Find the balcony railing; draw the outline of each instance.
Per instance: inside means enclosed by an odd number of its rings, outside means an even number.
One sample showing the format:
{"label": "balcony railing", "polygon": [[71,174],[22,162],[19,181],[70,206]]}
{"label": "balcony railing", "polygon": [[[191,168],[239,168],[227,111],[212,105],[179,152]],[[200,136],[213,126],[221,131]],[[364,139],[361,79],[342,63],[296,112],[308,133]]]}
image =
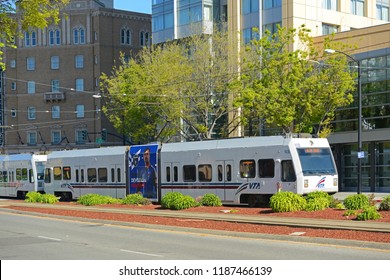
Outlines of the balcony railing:
{"label": "balcony railing", "polygon": [[61,101],[65,100],[65,93],[63,92],[47,92],[49,93],[44,93],[44,100],[47,102],[52,102]]}

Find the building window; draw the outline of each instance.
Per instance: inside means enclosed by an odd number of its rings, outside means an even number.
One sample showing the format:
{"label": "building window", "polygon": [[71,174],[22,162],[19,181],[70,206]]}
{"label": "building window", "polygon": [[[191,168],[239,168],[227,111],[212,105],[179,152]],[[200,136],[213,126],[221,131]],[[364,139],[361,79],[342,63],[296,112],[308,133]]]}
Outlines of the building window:
{"label": "building window", "polygon": [[377,19],[387,21],[389,21],[389,0],[377,0],[376,6],[377,14],[376,12],[377,16],[376,14]]}
{"label": "building window", "polygon": [[59,130],[52,130],[51,133],[51,142],[53,145],[57,145],[61,143],[61,131]]}
{"label": "building window", "polygon": [[59,29],[55,29],[57,30],[50,30],[49,33],[49,45],[51,46],[56,45],[60,45],[61,43],[61,33]]}
{"label": "building window", "polygon": [[55,119],[59,119],[60,117],[60,106],[56,105],[54,106],[52,106],[52,118]]}
{"label": "building window", "polygon": [[76,55],[75,58],[75,68],[82,69],[80,68],[84,68],[84,56],[82,55]]}
{"label": "building window", "polygon": [[86,140],[85,137],[86,139],[85,134],[86,136],[86,130],[76,130],[75,132],[75,136],[76,140],[75,138],[76,143],[80,144],[84,144]]}
{"label": "building window", "polygon": [[361,16],[365,16],[365,1],[363,0],[351,0],[351,14]]}
{"label": "building window", "polygon": [[59,80],[52,80],[51,82],[52,92],[60,92],[60,85]]}
{"label": "building window", "polygon": [[35,70],[35,57],[28,57],[27,60],[27,70],[31,70],[29,71]]}
{"label": "building window", "polygon": [[27,84],[27,93],[30,94],[34,94],[35,92],[35,81],[28,81]]}
{"label": "building window", "polygon": [[37,143],[37,132],[27,132],[27,139],[28,145],[36,145]]}
{"label": "building window", "polygon": [[246,28],[248,29],[244,29],[242,33],[243,35],[243,40],[244,44],[249,44],[254,39],[259,39],[259,35],[258,32],[254,31],[254,29],[252,28]]}
{"label": "building window", "polygon": [[15,118],[17,116],[17,112],[16,109],[11,109],[11,117]]}
{"label": "building window", "polygon": [[73,29],[73,43],[76,44],[85,44],[85,32],[84,28],[80,27],[78,28]]}
{"label": "building window", "polygon": [[323,22],[322,27],[322,35],[331,35],[329,34],[337,33],[338,31],[338,26],[328,24],[324,24]]}
{"label": "building window", "polygon": [[271,35],[277,32],[278,31],[278,27],[282,26],[282,23],[280,22],[275,22],[277,23],[272,23],[264,25],[263,28],[263,32],[267,30],[269,31]]}
{"label": "building window", "polygon": [[16,90],[17,86],[16,87],[16,82],[11,82],[11,90]]}
{"label": "building window", "polygon": [[30,32],[25,32],[24,35],[25,47],[36,46],[36,32],[34,31]]}
{"label": "building window", "polygon": [[143,46],[149,46],[150,44],[149,40],[150,36],[149,32],[145,32],[144,31],[140,32],[140,45]]}
{"label": "building window", "polygon": [[130,30],[126,28],[122,28],[121,31],[121,44],[124,45],[131,45],[131,39],[132,39],[131,37],[132,33],[131,35],[131,30]]}
{"label": "building window", "polygon": [[10,62],[10,68],[16,68],[16,60],[15,59],[11,59]]}
{"label": "building window", "polygon": [[242,3],[242,14],[247,14],[260,11],[259,10],[259,1],[257,0],[243,0]]}
{"label": "building window", "polygon": [[36,118],[36,108],[34,107],[28,107],[27,114],[28,112],[28,120],[35,120]]}
{"label": "building window", "polygon": [[56,70],[54,69],[59,69],[59,56],[52,56],[51,59],[51,69]]}
{"label": "building window", "polygon": [[329,10],[338,11],[339,9],[338,10],[339,5],[338,0],[322,0],[322,7],[325,9]]}
{"label": "building window", "polygon": [[76,106],[76,117],[79,118],[84,118],[84,106],[85,105],[79,104],[77,105]]}
{"label": "building window", "polygon": [[[276,8],[277,7],[281,7],[282,4],[282,0],[264,0],[263,3],[263,8],[266,9]],[[257,1],[255,2],[260,2],[258,1]]]}
{"label": "building window", "polygon": [[80,79],[76,79],[75,87],[76,91],[84,91],[84,79],[78,78]]}

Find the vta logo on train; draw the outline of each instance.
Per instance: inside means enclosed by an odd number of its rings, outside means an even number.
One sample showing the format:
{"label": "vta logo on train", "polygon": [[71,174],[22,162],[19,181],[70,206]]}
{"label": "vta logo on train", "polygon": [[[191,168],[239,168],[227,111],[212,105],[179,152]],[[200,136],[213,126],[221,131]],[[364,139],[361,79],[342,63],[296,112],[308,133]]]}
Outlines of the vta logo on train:
{"label": "vta logo on train", "polygon": [[322,177],[324,178],[321,178],[319,182],[317,183],[316,188],[325,188],[325,183],[326,177]]}
{"label": "vta logo on train", "polygon": [[261,187],[259,182],[250,182],[249,185],[249,189],[260,189]]}

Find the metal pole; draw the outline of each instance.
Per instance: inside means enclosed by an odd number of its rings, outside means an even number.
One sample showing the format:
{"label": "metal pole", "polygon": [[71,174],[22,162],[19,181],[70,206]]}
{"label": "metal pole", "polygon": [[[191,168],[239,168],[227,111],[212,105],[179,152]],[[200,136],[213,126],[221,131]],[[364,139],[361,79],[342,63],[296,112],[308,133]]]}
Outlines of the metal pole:
{"label": "metal pole", "polygon": [[362,191],[362,164],[361,160],[364,156],[364,154],[362,154],[362,99],[361,78],[361,70],[360,61],[354,61],[357,63],[358,69],[358,185],[357,192],[359,195]]}

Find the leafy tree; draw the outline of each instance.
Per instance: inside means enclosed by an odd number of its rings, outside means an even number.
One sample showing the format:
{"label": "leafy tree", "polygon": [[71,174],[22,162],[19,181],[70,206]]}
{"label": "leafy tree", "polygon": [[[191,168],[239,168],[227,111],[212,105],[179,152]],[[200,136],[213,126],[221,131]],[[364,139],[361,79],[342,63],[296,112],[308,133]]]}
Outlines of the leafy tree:
{"label": "leafy tree", "polygon": [[[242,94],[236,101],[236,106],[242,106],[244,111],[243,119],[246,124],[253,118],[264,120],[269,127],[279,127],[286,133],[314,132],[323,137],[330,133],[330,123],[334,118],[336,108],[350,104],[353,99],[352,93],[355,88],[356,71],[351,71],[345,56],[333,56],[325,57],[314,48],[312,40],[309,34],[309,30],[302,26],[297,29],[293,28],[289,29],[279,27],[277,33],[271,34],[267,31],[260,39],[253,40],[246,50],[241,68],[243,73],[240,83]],[[332,41],[330,37],[325,43],[325,48],[332,47]],[[291,46],[295,44],[297,46],[295,50],[291,50]],[[339,50],[347,46],[336,46]]]}
{"label": "leafy tree", "polygon": [[155,45],[150,48],[145,48],[135,57],[126,62],[122,59],[119,66],[114,66],[110,76],[103,74],[101,78],[105,105],[102,110],[117,129],[124,129],[124,131],[130,131],[132,141],[143,143],[156,140],[156,138],[167,139],[173,135],[177,134],[183,105],[180,98],[181,87],[183,83],[183,79],[188,79],[190,70],[189,66],[186,62],[186,50],[181,45],[173,43],[162,46]]}
{"label": "leafy tree", "polygon": [[[23,35],[19,33],[19,27],[23,30],[27,30],[30,28],[37,28],[42,29],[52,23],[57,23],[59,20],[59,10],[70,1],[68,0],[1,0],[0,3],[0,68],[6,66],[1,62],[2,55],[1,48],[6,47],[15,47],[13,43],[15,37]],[[16,17],[16,11],[18,12]]]}
{"label": "leafy tree", "polygon": [[[139,55],[128,62],[122,60],[120,65],[114,67],[110,76],[102,74],[102,86],[106,99],[104,111],[117,129],[124,125],[126,131],[130,131],[133,142],[146,142],[159,139],[163,141],[169,141],[172,137],[179,136],[188,140],[210,138],[216,130],[224,131],[224,137],[228,132],[227,115],[232,108],[227,97],[229,93],[229,82],[236,78],[229,67],[228,52],[226,34],[216,32],[211,36],[205,35],[193,36],[181,41],[168,42],[163,45],[155,45],[150,48],[144,48]],[[225,127],[217,127],[217,123],[224,123]]]}

